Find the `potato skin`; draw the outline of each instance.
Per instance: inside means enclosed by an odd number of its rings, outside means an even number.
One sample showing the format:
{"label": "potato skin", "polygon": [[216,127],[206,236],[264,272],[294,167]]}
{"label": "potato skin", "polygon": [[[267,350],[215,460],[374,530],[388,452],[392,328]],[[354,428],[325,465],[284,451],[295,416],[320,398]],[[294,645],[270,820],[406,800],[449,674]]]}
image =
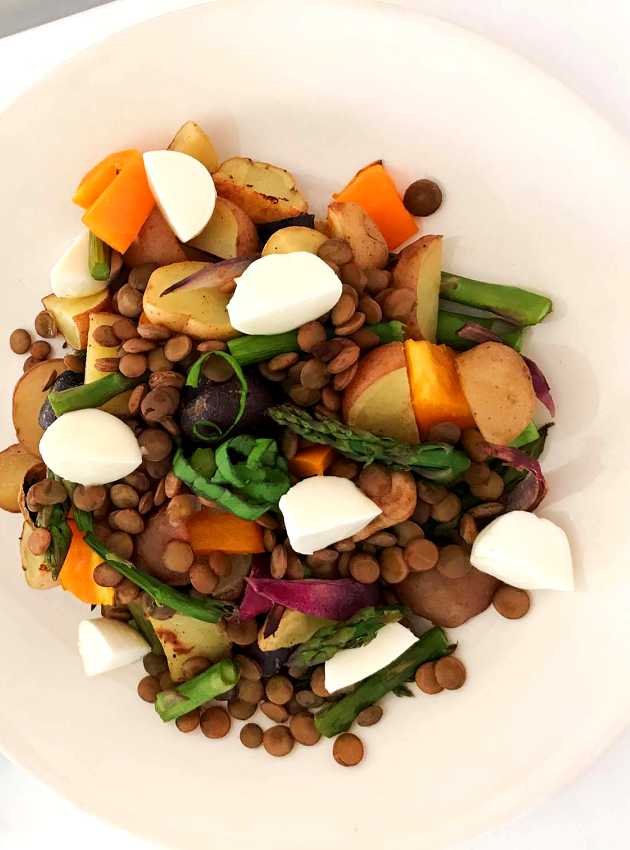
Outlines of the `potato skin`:
{"label": "potato skin", "polygon": [[316,254],[323,243],[327,241],[326,236],[311,228],[299,226],[289,226],[276,231],[269,238],[262,249],[262,256],[277,253],[289,253],[302,251]]}
{"label": "potato skin", "polygon": [[14,390],[12,410],[14,427],[18,441],[26,451],[35,457],[39,457],[39,443],[44,430],[39,423],[39,416],[41,408],[47,398],[49,390],[43,390],[52,374],[67,371],[62,359],[51,359],[38,364],[23,375],[17,383]]}
{"label": "potato skin", "polygon": [[191,247],[225,259],[253,255],[259,251],[259,238],[255,225],[246,213],[234,203],[223,197],[217,197],[214,213],[206,227],[195,237],[186,244],[189,251]]}
{"label": "potato skin", "polygon": [[0,453],[0,509],[14,513],[20,513],[19,497],[23,487],[24,481],[30,471],[42,465],[40,459],[28,453],[20,443],[10,446]]}
{"label": "potato skin", "polygon": [[167,223],[157,205],[152,211],[141,229],[137,237],[128,249],[124,256],[126,265],[132,268],[145,263],[154,263],[160,266],[187,261],[186,253]]}
{"label": "potato skin", "polygon": [[389,249],[386,241],[376,224],[358,204],[351,202],[334,202],[329,205],[328,212],[328,222],[332,237],[346,240],[353,250],[355,263],[364,269],[384,269],[389,259]]}
{"label": "potato skin", "polygon": [[395,586],[395,590],[401,602],[406,605],[415,613],[428,619],[436,625],[451,628],[459,626],[488,608],[494,594],[500,583],[496,578],[473,568],[463,577],[455,579],[445,578],[436,568],[423,572],[412,572],[400,583]]}
{"label": "potato skin", "polygon": [[500,445],[507,445],[518,436],[531,420],[535,409],[536,398],[529,370],[522,357],[510,347],[498,342],[485,342],[459,355],[455,361],[462,388],[472,412],[476,424],[485,440]]}

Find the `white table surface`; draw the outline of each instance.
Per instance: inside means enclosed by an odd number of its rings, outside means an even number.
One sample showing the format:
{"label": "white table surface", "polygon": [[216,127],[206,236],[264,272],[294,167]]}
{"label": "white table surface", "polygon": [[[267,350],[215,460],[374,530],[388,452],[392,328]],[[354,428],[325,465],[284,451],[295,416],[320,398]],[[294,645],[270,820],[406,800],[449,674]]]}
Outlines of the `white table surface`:
{"label": "white table surface", "polygon": [[[626,41],[630,25],[630,3],[623,0],[458,0],[400,0],[408,5],[474,30],[523,55],[576,91],[625,135],[630,138],[630,54]],[[514,822],[465,844],[460,850],[627,850],[630,845],[630,729],[588,772],[543,805]],[[155,846],[125,834],[81,812],[0,756],[0,850],[38,850],[42,846],[64,846],[65,850],[76,850],[89,842],[90,850],[158,850]],[[0,40],[0,110],[54,66],[79,50],[127,26],[168,11],[198,4],[199,0],[118,0],[112,3]],[[579,705],[571,722],[579,722]],[[410,844],[413,848],[413,833],[410,827]],[[590,202],[597,204],[595,192]]]}

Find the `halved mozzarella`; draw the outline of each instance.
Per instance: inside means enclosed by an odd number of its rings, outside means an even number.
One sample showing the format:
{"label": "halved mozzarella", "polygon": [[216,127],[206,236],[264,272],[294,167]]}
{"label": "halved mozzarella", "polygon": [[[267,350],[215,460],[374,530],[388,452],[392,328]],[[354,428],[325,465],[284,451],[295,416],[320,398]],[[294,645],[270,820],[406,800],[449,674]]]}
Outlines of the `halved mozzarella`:
{"label": "halved mozzarella", "polygon": [[470,556],[471,563],[479,569],[515,587],[528,590],[542,589],[573,590],[574,586],[572,558],[567,536],[564,530],[551,521],[524,511],[512,511],[493,520],[475,539]]}
{"label": "halved mozzarella", "polygon": [[78,630],[78,648],[86,675],[91,676],[103,673],[136,662],[151,650],[149,645],[139,633],[125,622],[102,618],[81,621]]}
{"label": "halved mozzarella", "polygon": [[388,623],[380,629],[374,638],[366,645],[351,649],[342,650],[325,662],[325,687],[331,693],[354,684],[379,671],[396,659],[417,641],[417,637],[408,629],[398,623]]}
{"label": "halved mozzarella", "polygon": [[342,284],[333,270],[319,257],[309,252],[300,251],[286,254],[270,254],[255,260],[236,281],[237,288],[227,307],[232,326],[243,334],[267,335],[289,331],[320,317],[336,304],[342,294]]}
{"label": "halved mozzarella", "polygon": [[181,152],[169,150],[159,150],[144,153],[143,158],[150,189],[159,208],[169,225],[180,241],[185,242],[199,234],[211,218],[216,200],[216,190],[211,176],[203,164],[193,157]]}
{"label": "halved mozzarella", "polygon": [[290,544],[294,551],[303,554],[310,554],[357,533],[382,512],[381,508],[348,479],[332,476],[314,476],[297,483],[280,499],[279,506],[283,515]]}
{"label": "halved mozzarella", "polygon": [[43,434],[39,447],[41,457],[48,468],[61,477],[77,484],[90,485],[106,484],[120,479],[134,471],[143,461],[138,442],[132,430],[119,418],[99,409],[83,409],[64,414],[52,423]]}
{"label": "halved mozzarella", "polygon": [[105,288],[106,282],[93,279],[90,273],[88,260],[89,248],[89,230],[86,229],[79,234],[52,268],[50,277],[52,292],[59,298],[76,298],[85,297],[97,293]]}

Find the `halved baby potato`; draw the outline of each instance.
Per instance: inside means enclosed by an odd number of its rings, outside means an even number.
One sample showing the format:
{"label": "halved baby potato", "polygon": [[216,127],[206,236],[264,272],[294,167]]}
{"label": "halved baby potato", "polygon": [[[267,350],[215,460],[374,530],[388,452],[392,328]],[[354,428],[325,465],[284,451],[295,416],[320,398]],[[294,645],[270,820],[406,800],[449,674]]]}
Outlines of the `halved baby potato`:
{"label": "halved baby potato", "polygon": [[219,167],[219,161],[215,149],[210,139],[200,126],[192,121],[187,121],[177,132],[169,145],[168,149],[187,154],[198,160],[212,173]]}
{"label": "halved baby potato", "polygon": [[392,275],[394,287],[410,289],[416,294],[415,320],[408,321],[408,333],[414,338],[435,342],[436,338],[442,261],[442,235],[426,235],[416,240],[401,251]]}
{"label": "halved baby potato", "polygon": [[327,237],[315,229],[301,226],[290,226],[275,231],[266,242],[262,252],[263,256],[276,253],[284,254],[303,251],[316,254],[323,243],[327,241]]}
{"label": "halved baby potato", "polygon": [[20,443],[27,452],[34,456],[39,457],[39,444],[43,431],[39,423],[39,416],[40,410],[49,392],[49,386],[57,376],[67,370],[62,359],[51,359],[40,363],[24,374],[14,388],[12,408],[13,422],[17,438]]}
{"label": "halved baby potato", "polygon": [[328,225],[332,237],[342,239],[348,242],[353,251],[355,263],[364,269],[384,269],[389,259],[389,249],[385,239],[375,222],[359,205],[353,202],[334,202],[329,205],[328,212]]}
{"label": "halved baby potato", "polygon": [[85,350],[87,346],[90,313],[105,311],[111,309],[111,297],[108,287],[95,294],[80,298],[60,298],[53,294],[47,296],[41,301],[44,307],[53,317],[59,329],[65,338],[69,346],[77,350]]}
{"label": "halved baby potato", "polygon": [[225,198],[218,197],[210,220],[204,229],[195,237],[186,244],[223,259],[229,259],[238,257],[249,256],[258,252],[259,246],[259,240],[255,225],[246,213],[235,204]]}
{"label": "halved baby potato", "polygon": [[147,263],[154,263],[160,266],[178,262],[182,262],[188,259],[184,249],[171,229],[157,206],[152,211],[141,229],[137,237],[128,249],[124,256],[126,265],[131,268]]}
{"label": "halved baby potato", "polygon": [[26,476],[32,469],[42,466],[41,460],[26,450],[20,443],[10,446],[0,453],[0,509],[14,513],[20,513],[20,496]]}
{"label": "halved baby potato", "polygon": [[234,157],[223,162],[213,177],[218,194],[239,206],[256,224],[279,220],[307,212],[308,204],[297,188],[294,177],[286,170],[268,163],[255,161],[244,157]]}
{"label": "halved baby potato", "polygon": [[162,325],[178,333],[183,333],[202,340],[208,339],[227,340],[239,335],[231,326],[226,308],[231,296],[216,289],[208,289],[176,290],[166,295],[162,295],[163,291],[173,284],[204,268],[209,264],[198,262],[181,262],[158,268],[151,276],[143,297],[143,310],[146,317],[151,323]]}

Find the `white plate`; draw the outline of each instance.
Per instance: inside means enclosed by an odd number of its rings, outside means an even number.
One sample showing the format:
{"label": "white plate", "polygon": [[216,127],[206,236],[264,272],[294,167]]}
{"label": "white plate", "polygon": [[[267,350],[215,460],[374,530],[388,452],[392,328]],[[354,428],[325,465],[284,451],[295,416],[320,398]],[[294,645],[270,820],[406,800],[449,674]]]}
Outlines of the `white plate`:
{"label": "white plate", "polygon": [[[9,755],[84,808],[137,832],[183,849],[195,845],[311,850],[326,848],[437,848],[485,828],[539,800],[589,763],[623,727],[630,713],[630,677],[624,675],[630,643],[630,584],[626,564],[626,425],[629,413],[627,231],[630,214],[630,170],[627,150],[611,130],[565,89],[513,56],[464,31],[388,6],[259,0],[195,8],[145,23],[83,53],[21,99],[0,119],[0,228],[4,238],[2,337],[35,314],[53,262],[79,227],[80,212],[69,201],[78,177],[105,153],[124,146],[159,147],[190,117],[207,127],[223,157],[243,153],[291,168],[316,209],[362,165],[383,156],[401,187],[420,175],[436,177],[445,188],[446,203],[425,229],[446,233],[447,269],[546,290],[555,297],[554,316],[532,335],[529,351],[539,358],[553,383],[559,414],[545,461],[552,492],[542,513],[558,520],[571,535],[581,589],[573,595],[538,593],[530,616],[513,624],[489,611],[457,634],[470,677],[463,692],[387,701],[385,719],[364,733],[368,758],[353,772],[335,766],[326,743],[279,761],[241,747],[235,731],[217,743],[161,725],[134,693],[140,670],[125,670],[93,680],[84,679],[75,648],[76,625],[86,609],[61,592],[30,593],[22,583],[15,554],[17,522],[4,514],[0,520],[6,558],[2,578],[0,743]],[[7,354],[0,368],[7,389],[18,374],[17,362]],[[8,402],[2,424],[6,443],[11,442]]]}

